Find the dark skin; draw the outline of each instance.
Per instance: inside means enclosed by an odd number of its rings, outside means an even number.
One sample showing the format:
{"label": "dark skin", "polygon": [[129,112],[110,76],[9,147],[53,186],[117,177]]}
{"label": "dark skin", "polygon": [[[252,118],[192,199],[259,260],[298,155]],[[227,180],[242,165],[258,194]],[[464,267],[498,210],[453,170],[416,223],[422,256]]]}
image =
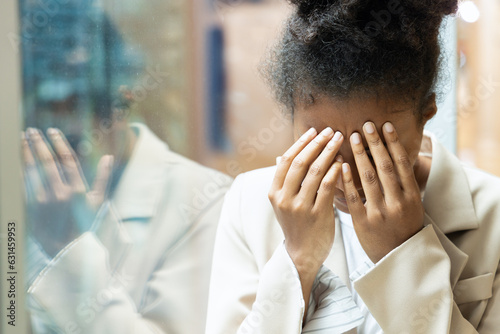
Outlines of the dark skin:
{"label": "dark skin", "polygon": [[285,237],[285,246],[298,271],[301,282],[304,301],[307,308],[313,283],[319,269],[330,253],[335,236],[334,219],[334,207],[352,215],[354,227],[361,245],[370,259],[375,263],[414,235],[423,228],[424,214],[421,198],[430,170],[430,159],[419,156],[425,123],[434,116],[437,109],[433,96],[425,106],[421,120],[415,115],[413,104],[389,99],[371,98],[336,101],[328,98],[316,99],[313,105],[296,107],[294,118],[294,131],[297,141],[281,158],[269,193],[269,197]]}

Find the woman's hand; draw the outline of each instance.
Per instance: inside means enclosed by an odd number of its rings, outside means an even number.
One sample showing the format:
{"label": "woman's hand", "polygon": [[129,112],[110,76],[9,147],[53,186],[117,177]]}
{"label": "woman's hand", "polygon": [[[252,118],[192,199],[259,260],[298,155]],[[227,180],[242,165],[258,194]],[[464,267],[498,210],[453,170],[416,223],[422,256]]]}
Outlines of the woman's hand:
{"label": "woman's hand", "polygon": [[[344,138],[340,132],[334,134],[331,128],[327,128],[318,135],[315,129],[310,129],[282,156],[275,175],[269,195],[270,200],[285,237],[285,247],[299,272],[302,283],[312,284],[318,271],[330,252],[334,241],[335,230],[333,201],[335,185],[340,174],[341,166],[341,157],[336,157]],[[304,297],[309,297],[305,292]]]}
{"label": "woman's hand", "polygon": [[359,133],[352,134],[350,140],[352,149],[366,199],[366,204],[363,203],[353,181],[352,173],[350,167],[347,163],[343,163],[343,183],[347,203],[359,241],[369,258],[376,263],[391,251],[403,243],[423,228],[424,212],[419,189],[415,176],[412,163],[395,130],[391,123],[385,123],[383,127],[383,133],[387,146],[387,150],[372,121],[363,126],[364,135],[375,164],[376,171],[366,151]]}
{"label": "woman's hand", "polygon": [[34,236],[49,255],[53,256],[68,243],[88,228],[92,224],[96,211],[105,199],[107,185],[111,174],[113,160],[113,156],[103,156],[98,163],[96,178],[92,190],[88,190],[86,181],[77,158],[64,136],[58,129],[48,129],[48,135],[54,149],[54,154],[41,131],[31,128],[22,135],[22,143],[25,168],[25,181],[26,185],[29,222],[29,227]]}

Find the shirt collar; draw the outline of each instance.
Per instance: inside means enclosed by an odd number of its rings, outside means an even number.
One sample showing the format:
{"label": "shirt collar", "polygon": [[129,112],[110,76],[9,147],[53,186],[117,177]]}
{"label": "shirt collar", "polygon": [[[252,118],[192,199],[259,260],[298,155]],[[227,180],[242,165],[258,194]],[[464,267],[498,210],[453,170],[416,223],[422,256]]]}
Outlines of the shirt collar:
{"label": "shirt collar", "polygon": [[445,149],[436,139],[432,134],[425,133],[432,139],[432,161],[431,168],[424,195],[423,204],[426,212],[443,233],[447,234],[452,232],[476,228],[479,226],[472,199],[469,183],[466,175],[460,162],[456,156]]}
{"label": "shirt collar", "polygon": [[160,140],[146,125],[139,123],[133,123],[129,125],[137,134],[137,139],[130,158],[126,166],[111,200],[116,211],[123,220],[139,218],[146,219],[154,216],[166,183],[167,165],[170,159],[170,152],[167,144]]}

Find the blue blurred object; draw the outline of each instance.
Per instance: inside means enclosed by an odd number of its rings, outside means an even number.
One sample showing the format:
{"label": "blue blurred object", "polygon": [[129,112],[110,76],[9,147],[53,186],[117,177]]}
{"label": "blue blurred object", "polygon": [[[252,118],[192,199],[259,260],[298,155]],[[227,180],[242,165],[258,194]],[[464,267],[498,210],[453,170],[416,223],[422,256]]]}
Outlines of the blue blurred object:
{"label": "blue blurred object", "polygon": [[37,1],[21,0],[20,5],[22,32],[28,32],[21,35],[23,74],[23,103],[26,126],[44,128],[55,125],[51,123],[58,114],[69,114],[80,117],[89,117],[96,114],[101,117],[108,117],[111,110],[111,104],[121,85],[132,85],[138,73],[142,71],[144,62],[141,52],[127,46],[118,32],[100,7],[93,0],[65,1],[63,5],[56,1],[44,0]]}

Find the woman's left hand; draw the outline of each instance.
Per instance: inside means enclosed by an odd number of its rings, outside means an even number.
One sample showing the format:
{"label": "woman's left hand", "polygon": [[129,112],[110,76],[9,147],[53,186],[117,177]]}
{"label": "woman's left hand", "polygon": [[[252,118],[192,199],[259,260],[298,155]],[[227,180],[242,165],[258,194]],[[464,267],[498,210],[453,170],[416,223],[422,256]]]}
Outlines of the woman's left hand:
{"label": "woman's left hand", "polygon": [[363,126],[364,136],[368,145],[376,167],[374,167],[368,156],[359,133],[351,134],[351,146],[366,198],[366,203],[363,202],[353,182],[352,172],[348,163],[343,164],[343,179],[345,195],[347,203],[359,241],[369,258],[376,263],[391,251],[413,236],[423,228],[424,212],[419,189],[415,176],[412,163],[395,130],[391,123],[385,123],[383,127],[383,135],[387,144],[386,148],[373,123],[369,122]]}

